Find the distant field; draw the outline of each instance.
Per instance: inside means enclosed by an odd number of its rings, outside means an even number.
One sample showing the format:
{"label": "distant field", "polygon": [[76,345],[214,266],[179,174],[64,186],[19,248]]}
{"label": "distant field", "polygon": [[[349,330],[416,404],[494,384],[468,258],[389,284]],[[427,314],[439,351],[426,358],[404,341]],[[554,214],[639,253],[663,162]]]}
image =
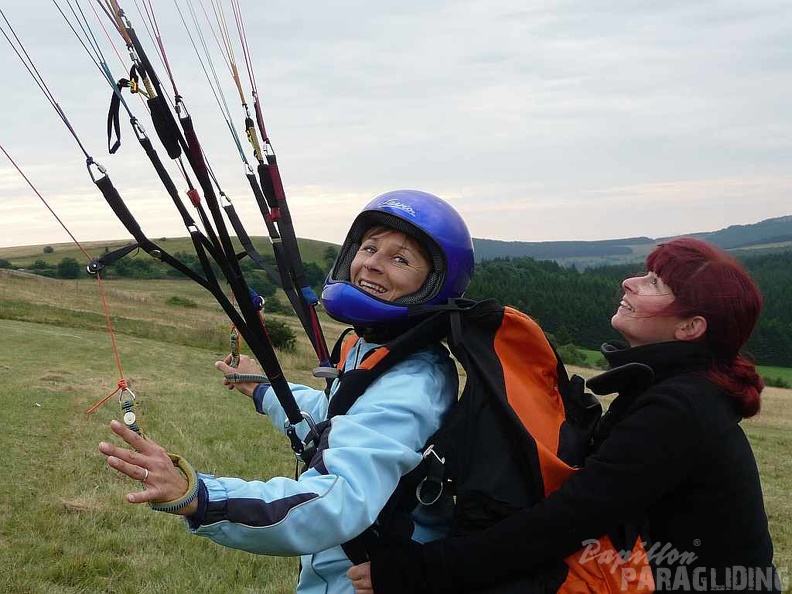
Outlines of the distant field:
{"label": "distant field", "polygon": [[792,369],[783,367],[765,366],[759,366],[760,373],[763,377],[776,378],[780,378],[786,381],[792,386]]}
{"label": "distant field", "polygon": [[590,366],[594,367],[597,363],[599,361],[603,358],[602,354],[598,351],[586,349],[580,349],[586,357],[587,362]]}
{"label": "distant field", "polygon": [[[8,260],[19,267],[26,267],[32,264],[37,260],[42,260],[50,264],[55,264],[66,257],[74,258],[81,262],[85,261],[85,257],[79,249],[72,243],[57,243],[14,247],[0,248],[0,259]],[[300,250],[303,261],[308,262],[323,262],[324,251],[331,243],[307,239],[299,239]],[[172,254],[179,252],[194,253],[193,245],[189,237],[181,238],[152,238],[162,249]],[[106,250],[110,251],[135,242],[131,239],[125,240],[86,242],[80,244],[93,257],[100,257]],[[262,255],[272,255],[271,243],[268,237],[252,237],[252,242]],[[44,248],[49,246],[54,249],[53,253],[44,253]],[[241,252],[241,244],[233,237],[234,242]]]}

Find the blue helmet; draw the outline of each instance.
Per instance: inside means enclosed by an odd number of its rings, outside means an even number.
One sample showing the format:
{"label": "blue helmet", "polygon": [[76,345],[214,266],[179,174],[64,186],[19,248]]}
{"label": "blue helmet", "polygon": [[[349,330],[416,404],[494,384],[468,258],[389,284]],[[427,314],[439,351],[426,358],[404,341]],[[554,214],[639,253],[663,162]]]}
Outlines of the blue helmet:
{"label": "blue helmet", "polygon": [[[465,223],[455,209],[437,196],[416,190],[396,190],[381,195],[371,201],[355,219],[326,281],[321,299],[324,308],[332,318],[349,324],[375,327],[402,322],[407,319],[409,306],[442,304],[451,298],[461,297],[468,286],[473,273],[474,263],[472,239]],[[383,225],[404,233],[417,241],[430,257],[432,269],[423,285],[414,293],[402,296],[393,301],[382,300],[354,286],[350,281],[350,265],[359,249],[366,231],[376,225]]]}

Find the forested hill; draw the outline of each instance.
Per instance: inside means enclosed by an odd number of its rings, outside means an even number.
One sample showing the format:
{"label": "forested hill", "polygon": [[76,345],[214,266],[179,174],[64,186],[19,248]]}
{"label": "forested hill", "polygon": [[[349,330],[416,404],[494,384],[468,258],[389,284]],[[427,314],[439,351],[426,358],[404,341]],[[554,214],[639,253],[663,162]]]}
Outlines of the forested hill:
{"label": "forested hill", "polygon": [[[618,337],[610,326],[610,320],[623,293],[620,283],[623,278],[641,271],[641,263],[636,263],[587,269],[583,271],[564,267],[553,261],[540,261],[529,258],[487,260],[479,263],[468,295],[474,297],[494,297],[503,303],[513,305],[535,318],[545,330],[554,336],[558,345],[573,343],[595,350],[606,340]],[[758,327],[748,346],[748,351],[760,364],[792,367],[792,255],[792,251],[781,252],[740,258],[756,280],[765,298],[765,307]]]}
{"label": "forested hill", "polygon": [[[632,258],[629,263],[581,269],[563,266],[554,261],[524,257],[479,261],[468,296],[493,297],[504,303],[513,305],[537,319],[546,331],[554,335],[558,345],[572,343],[597,350],[603,341],[617,337],[608,324],[622,295],[620,283],[623,278],[641,270],[643,263]],[[757,254],[757,250],[734,251],[757,280],[765,298],[765,309],[758,328],[748,347],[760,364],[792,367],[792,246],[785,251]],[[84,273],[78,259],[83,257],[73,248],[57,245],[41,247],[0,250],[0,268],[23,268],[30,272],[61,278],[76,278]],[[143,254],[120,260],[104,271],[104,278],[123,277],[139,279],[184,278],[181,273]],[[305,256],[305,273],[308,281],[319,293],[327,271],[337,253],[336,247],[330,244],[301,240],[301,250]],[[260,295],[267,297],[275,293],[278,276],[272,269],[268,274],[256,268],[248,258],[239,262],[249,283]],[[196,255],[179,251],[189,246],[189,240],[172,239],[167,241],[174,254],[188,266],[201,271]],[[730,228],[720,232],[720,240],[738,242],[744,235]],[[655,242],[648,239],[644,249],[648,254]],[[265,254],[264,259],[274,267],[273,257]],[[111,247],[104,244],[105,252]],[[95,248],[101,251],[102,243]]]}
{"label": "forested hill", "polygon": [[[766,220],[755,224],[743,225],[736,225],[714,232],[693,234],[694,236],[729,250],[744,248],[758,249],[764,246],[770,247],[779,244],[789,244],[792,240],[792,216],[786,216]],[[662,241],[670,238],[661,238],[657,241]]]}
{"label": "forested hill", "polygon": [[[477,261],[499,258],[529,257],[545,260],[552,260],[568,266],[572,265],[581,268],[630,262],[640,262],[656,244],[670,238],[631,237],[627,238],[596,241],[556,241],[536,242],[502,241],[487,239],[474,239]],[[717,231],[692,233],[692,235],[729,250],[750,250],[754,252],[768,252],[792,248],[792,215],[765,220],[754,224],[735,225]]]}

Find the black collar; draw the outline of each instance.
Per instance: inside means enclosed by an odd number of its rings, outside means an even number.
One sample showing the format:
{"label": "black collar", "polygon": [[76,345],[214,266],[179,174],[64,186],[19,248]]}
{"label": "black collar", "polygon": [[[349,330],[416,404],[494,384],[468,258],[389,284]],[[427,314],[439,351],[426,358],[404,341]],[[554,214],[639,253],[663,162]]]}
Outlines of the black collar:
{"label": "black collar", "polygon": [[587,385],[593,392],[600,395],[618,392],[642,390],[652,384],[674,375],[697,371],[704,371],[712,366],[714,356],[704,344],[695,342],[677,341],[665,342],[633,347],[622,341],[613,341],[602,345],[601,351],[610,365],[611,369],[588,380]]}

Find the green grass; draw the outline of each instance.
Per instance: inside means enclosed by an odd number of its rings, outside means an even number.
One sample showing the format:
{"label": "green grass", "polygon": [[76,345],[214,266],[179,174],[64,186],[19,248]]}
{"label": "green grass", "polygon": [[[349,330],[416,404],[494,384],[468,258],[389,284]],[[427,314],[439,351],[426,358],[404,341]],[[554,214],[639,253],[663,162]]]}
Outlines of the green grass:
{"label": "green grass", "polygon": [[[106,423],[120,416],[117,398],[113,398],[88,419],[84,411],[116,388],[118,377],[95,281],[59,281],[11,271],[0,271],[0,406],[3,412],[0,448],[6,480],[0,482],[0,592],[28,593],[183,592],[294,592],[297,560],[259,556],[228,549],[189,534],[181,519],[124,503],[124,493],[139,487],[108,469],[97,449],[99,441],[114,439]],[[224,389],[213,363],[228,352],[229,323],[211,297],[194,283],[181,281],[118,281],[103,283],[113,317],[123,371],[137,397],[137,410],[143,430],[172,450],[183,454],[200,470],[252,479],[294,474],[294,459],[285,437],[275,433],[244,397]],[[312,352],[303,338],[295,350],[279,357],[290,381],[319,385],[311,376]],[[195,309],[166,304],[174,294],[197,304]],[[298,330],[294,316],[274,316]],[[327,323],[330,336],[339,330],[338,324]]]}
{"label": "green grass", "polygon": [[599,351],[586,349],[581,348],[580,351],[585,355],[588,366],[595,368],[598,361],[604,358]]}
{"label": "green grass", "polygon": [[[118,377],[104,333],[5,320],[0,325],[4,339],[0,348],[0,403],[4,411],[0,445],[6,479],[0,483],[0,591],[24,593],[79,592],[292,592],[297,568],[294,560],[256,556],[223,548],[188,533],[180,518],[152,512],[146,507],[124,504],[123,494],[139,487],[108,469],[96,448],[99,441],[113,438],[106,426],[110,419],[118,416],[118,399],[112,399],[90,418],[85,415],[86,408],[114,389]],[[244,397],[221,388],[219,374],[212,368],[215,352],[130,337],[119,337],[119,349],[126,373],[137,398],[137,410],[143,430],[173,450],[184,454],[200,469],[250,478],[292,473],[294,462],[288,446],[251,407]]]}
{"label": "green grass", "polygon": [[766,378],[780,378],[792,385],[792,368],[777,367],[771,366],[758,366],[759,371],[762,376]]}

